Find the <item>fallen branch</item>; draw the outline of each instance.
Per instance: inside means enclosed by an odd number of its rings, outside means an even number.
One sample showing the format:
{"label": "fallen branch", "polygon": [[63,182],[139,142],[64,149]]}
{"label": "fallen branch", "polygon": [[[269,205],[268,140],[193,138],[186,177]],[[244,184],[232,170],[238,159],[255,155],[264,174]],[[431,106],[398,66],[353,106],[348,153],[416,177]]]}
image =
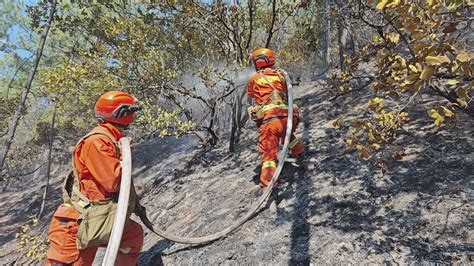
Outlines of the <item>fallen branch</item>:
{"label": "fallen branch", "polygon": [[450,91],[444,87],[439,84],[434,84],[434,83],[429,85],[429,88],[438,94],[438,95],[443,97],[449,101],[458,109],[462,111],[468,115],[472,117],[474,117],[474,109],[472,104],[470,104],[465,108],[460,107],[458,102],[457,99],[457,95],[455,91],[453,90]]}

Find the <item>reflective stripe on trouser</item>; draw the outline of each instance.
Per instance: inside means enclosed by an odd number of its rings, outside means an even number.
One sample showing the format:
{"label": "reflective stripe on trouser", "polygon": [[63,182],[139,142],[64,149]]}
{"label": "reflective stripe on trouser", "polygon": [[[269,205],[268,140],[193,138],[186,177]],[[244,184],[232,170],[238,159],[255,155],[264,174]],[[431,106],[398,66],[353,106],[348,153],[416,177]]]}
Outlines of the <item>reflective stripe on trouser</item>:
{"label": "reflective stripe on trouser", "polygon": [[277,165],[275,161],[264,161],[262,164],[262,168],[272,167],[275,168],[277,167]]}
{"label": "reflective stripe on trouser", "polygon": [[290,143],[288,147],[289,149],[293,149],[298,143],[300,141],[296,138],[294,138]]}
{"label": "reflective stripe on trouser", "polygon": [[[260,133],[259,138],[259,149],[262,156],[262,164],[270,161],[272,162],[277,162],[279,142],[284,140],[285,135],[286,131],[287,118],[285,117],[283,118],[269,121],[268,123],[262,124],[259,128]],[[276,163],[275,164],[275,168],[271,168],[269,167],[263,168],[263,165],[262,166],[262,172],[260,176],[260,180],[265,186],[270,181],[272,177],[276,167]],[[293,119],[293,126],[292,133],[296,130],[297,121]],[[291,139],[292,140],[296,139],[293,134],[292,134]]]}
{"label": "reflective stripe on trouser", "polygon": [[297,157],[303,153],[304,151],[304,146],[299,139],[295,138],[290,142],[289,147],[290,155],[293,157]]}

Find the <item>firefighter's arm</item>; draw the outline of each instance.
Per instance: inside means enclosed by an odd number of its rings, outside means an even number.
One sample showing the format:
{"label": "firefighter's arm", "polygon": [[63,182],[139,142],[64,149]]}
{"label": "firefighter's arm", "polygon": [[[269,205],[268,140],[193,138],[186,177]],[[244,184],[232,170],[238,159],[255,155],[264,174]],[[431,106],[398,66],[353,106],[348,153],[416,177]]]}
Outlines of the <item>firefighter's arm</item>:
{"label": "firefighter's arm", "polygon": [[93,136],[89,145],[89,150],[86,156],[84,163],[87,168],[95,179],[100,183],[105,190],[111,193],[118,191],[120,185],[121,169],[120,160],[115,157],[115,146],[111,141],[101,136]]}
{"label": "firefighter's arm", "polygon": [[253,76],[248,82],[246,88],[248,98],[255,98],[254,85],[254,81]]}

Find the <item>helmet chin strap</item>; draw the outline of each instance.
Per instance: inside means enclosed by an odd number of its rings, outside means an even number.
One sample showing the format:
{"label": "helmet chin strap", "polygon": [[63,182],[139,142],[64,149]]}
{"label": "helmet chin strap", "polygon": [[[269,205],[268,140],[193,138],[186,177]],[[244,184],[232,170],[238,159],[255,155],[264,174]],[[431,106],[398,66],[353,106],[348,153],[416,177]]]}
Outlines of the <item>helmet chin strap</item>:
{"label": "helmet chin strap", "polygon": [[129,125],[128,124],[126,125],[119,124],[111,122],[108,123],[110,123],[116,127],[122,130],[127,130],[129,129]]}
{"label": "helmet chin strap", "polygon": [[129,128],[129,124],[125,125],[120,124],[108,121],[106,121],[106,120],[102,118],[98,118],[98,123],[101,124],[107,124],[107,123],[111,124],[116,127],[122,130],[128,130]]}
{"label": "helmet chin strap", "polygon": [[120,127],[124,130],[128,130],[129,129],[129,125],[119,125],[119,127]]}

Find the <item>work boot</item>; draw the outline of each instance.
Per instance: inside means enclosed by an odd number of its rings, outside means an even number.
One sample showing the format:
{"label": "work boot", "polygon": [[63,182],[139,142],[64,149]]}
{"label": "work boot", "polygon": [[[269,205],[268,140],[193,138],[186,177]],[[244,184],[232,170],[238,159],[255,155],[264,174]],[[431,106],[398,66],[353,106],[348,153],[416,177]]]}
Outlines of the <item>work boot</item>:
{"label": "work boot", "polygon": [[273,175],[275,172],[276,168],[270,167],[265,167],[267,168],[263,168],[260,177],[260,187],[263,188],[267,187],[270,182],[271,182]]}
{"label": "work boot", "polygon": [[291,147],[290,148],[290,157],[292,158],[296,158],[302,155],[304,151],[304,145],[299,140],[295,139],[297,142]]}
{"label": "work boot", "polygon": [[276,188],[275,191],[274,189],[269,197],[268,201],[270,204],[269,203],[269,208],[270,212],[274,214],[277,213],[278,209],[279,200],[278,197],[278,191]]}

